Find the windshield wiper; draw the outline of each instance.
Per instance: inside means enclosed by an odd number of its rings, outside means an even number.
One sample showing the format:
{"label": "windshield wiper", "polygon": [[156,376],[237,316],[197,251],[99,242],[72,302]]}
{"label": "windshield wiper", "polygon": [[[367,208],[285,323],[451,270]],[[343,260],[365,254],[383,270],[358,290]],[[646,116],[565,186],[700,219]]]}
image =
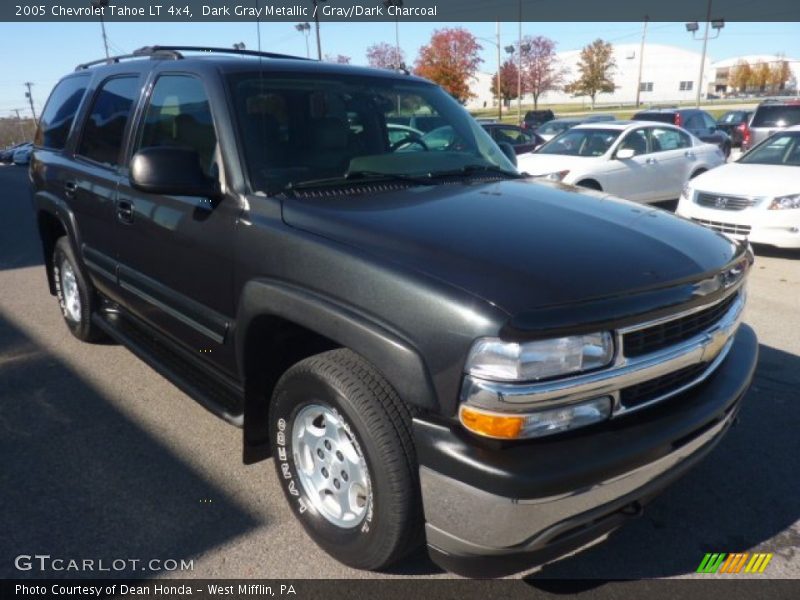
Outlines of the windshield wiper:
{"label": "windshield wiper", "polygon": [[493,173],[515,179],[525,177],[517,172],[512,172],[495,165],[473,164],[468,164],[456,169],[430,172],[427,176],[432,177],[443,177],[463,175],[470,175],[478,173]]}
{"label": "windshield wiper", "polygon": [[326,178],[308,180],[297,182],[290,182],[283,189],[287,191],[319,187],[343,185],[356,181],[367,183],[381,181],[399,181],[411,183],[417,185],[434,185],[429,176],[422,177],[398,173],[390,173],[377,171],[363,170],[349,171],[341,176]]}

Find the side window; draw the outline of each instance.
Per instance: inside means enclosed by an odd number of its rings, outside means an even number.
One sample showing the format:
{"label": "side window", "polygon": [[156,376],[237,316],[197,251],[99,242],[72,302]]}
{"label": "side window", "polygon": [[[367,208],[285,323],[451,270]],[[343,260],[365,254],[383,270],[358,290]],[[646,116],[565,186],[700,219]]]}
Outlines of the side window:
{"label": "side window", "polygon": [[618,149],[630,149],[634,150],[634,156],[636,156],[647,153],[647,137],[645,129],[637,129],[627,134],[620,145]]}
{"label": "side window", "polygon": [[59,82],[53,90],[42,114],[35,134],[34,143],[37,146],[61,151],[64,147],[76,113],[84,96],[90,78],[88,75],[70,77]]}
{"label": "side window", "polygon": [[651,144],[652,152],[657,152],[674,150],[691,147],[691,142],[690,137],[684,132],[669,128],[655,127],[651,129]]}
{"label": "side window", "polygon": [[139,81],[137,76],[113,78],[104,82],[95,97],[87,120],[84,125],[83,131],[77,154],[97,162],[113,166],[118,165],[123,138],[132,108],[139,91]]}
{"label": "side window", "polygon": [[147,107],[137,149],[158,146],[175,146],[193,149],[198,153],[201,165],[206,175],[212,176],[217,140],[207,95],[201,81],[194,77],[182,75],[163,75],[157,79]]}
{"label": "side window", "polygon": [[504,127],[502,128],[496,128],[496,134],[495,139],[499,142],[506,142],[514,145],[524,143],[526,141],[521,134],[520,131],[513,128]]}

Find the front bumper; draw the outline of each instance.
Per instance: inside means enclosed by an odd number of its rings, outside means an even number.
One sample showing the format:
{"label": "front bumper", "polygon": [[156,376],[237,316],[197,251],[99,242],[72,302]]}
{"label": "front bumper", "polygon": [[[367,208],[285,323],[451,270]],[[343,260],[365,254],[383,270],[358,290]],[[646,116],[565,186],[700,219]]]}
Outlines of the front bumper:
{"label": "front bumper", "polygon": [[744,324],[739,330],[727,358],[707,381],[676,397],[642,412],[553,438],[513,444],[477,441],[455,424],[415,419],[414,424],[429,550],[434,561],[454,572],[485,577],[503,575],[552,560],[601,537],[642,512],[640,507],[714,448],[737,415],[740,401],[750,385],[757,360],[758,346],[754,332]]}
{"label": "front bumper", "polygon": [[756,207],[738,211],[720,210],[699,206],[692,202],[681,199],[675,213],[737,240],[747,240],[751,243],[786,248],[800,248],[800,210],[766,210],[760,207]]}

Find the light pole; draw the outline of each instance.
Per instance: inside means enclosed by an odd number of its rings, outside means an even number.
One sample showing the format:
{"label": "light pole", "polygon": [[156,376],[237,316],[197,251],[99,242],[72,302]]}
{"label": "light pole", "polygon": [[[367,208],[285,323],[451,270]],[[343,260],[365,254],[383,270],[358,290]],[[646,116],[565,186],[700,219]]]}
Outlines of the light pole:
{"label": "light pole", "polygon": [[303,22],[295,25],[295,29],[299,32],[304,35],[305,42],[306,48],[306,57],[310,59],[309,40],[309,36],[311,27],[308,22]]}
{"label": "light pole", "polygon": [[91,6],[96,9],[100,9],[100,19],[102,35],[104,46],[106,59],[110,58],[106,33],[103,16],[104,8],[109,6],[109,0],[94,0],[91,2]]}
{"label": "light pole", "polygon": [[[399,40],[399,17],[396,13],[395,17],[396,51],[396,63],[402,63]],[[403,6],[404,3],[403,0],[383,0],[383,5],[388,8],[393,6],[398,8]]]}
{"label": "light pole", "polygon": [[649,18],[646,14],[644,21],[643,29],[640,47],[639,60],[639,65],[636,89],[636,96],[635,107],[639,108],[640,102],[641,82],[642,78],[643,58],[647,28]]}
{"label": "light pole", "polygon": [[496,24],[496,40],[480,37],[476,39],[488,42],[496,46],[497,54],[496,93],[498,104],[498,120],[502,120],[502,102],[501,79],[501,55],[500,32],[500,23],[499,20]]}
{"label": "light pole", "polygon": [[[720,36],[721,30],[725,24],[723,19],[711,20],[712,0],[708,0],[706,19],[704,28],[702,53],[699,72],[696,99],[696,108],[700,106],[704,65],[706,58],[708,39],[715,39]],[[685,24],[687,32],[691,33],[694,39],[698,39],[697,34],[699,27],[698,22],[690,22]],[[709,23],[716,32],[714,37],[709,38]]]}
{"label": "light pole", "polygon": [[320,25],[318,12],[318,8],[319,4],[326,2],[328,0],[312,0],[314,8],[313,14],[315,23],[316,35],[317,48],[318,60],[322,61],[321,41],[320,34]]}

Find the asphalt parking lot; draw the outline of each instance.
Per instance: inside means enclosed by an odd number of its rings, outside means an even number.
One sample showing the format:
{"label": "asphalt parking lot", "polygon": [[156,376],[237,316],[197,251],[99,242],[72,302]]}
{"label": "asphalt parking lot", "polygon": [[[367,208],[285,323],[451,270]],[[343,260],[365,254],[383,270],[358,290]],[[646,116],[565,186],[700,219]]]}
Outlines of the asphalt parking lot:
{"label": "asphalt parking lot", "polygon": [[[106,559],[193,559],[193,569],[169,575],[204,578],[233,577],[292,578],[446,576],[421,553],[381,575],[354,571],[335,562],[309,540],[285,504],[271,464],[241,465],[241,432],[214,417],[119,345],[82,345],[67,332],[54,299],[48,294],[28,196],[26,169],[0,165],[0,500],[0,578],[39,575],[15,570],[14,558],[21,554],[49,554],[54,557]],[[605,543],[528,575],[534,585],[546,578],[622,579],[692,577],[705,552],[773,551],[767,575],[774,578],[800,578],[800,254],[759,248],[750,284],[747,320],[759,333],[761,356],[755,382],[744,404],[740,422],[704,462],[655,501],[643,517],[616,533]],[[123,570],[119,575],[153,575]]]}

